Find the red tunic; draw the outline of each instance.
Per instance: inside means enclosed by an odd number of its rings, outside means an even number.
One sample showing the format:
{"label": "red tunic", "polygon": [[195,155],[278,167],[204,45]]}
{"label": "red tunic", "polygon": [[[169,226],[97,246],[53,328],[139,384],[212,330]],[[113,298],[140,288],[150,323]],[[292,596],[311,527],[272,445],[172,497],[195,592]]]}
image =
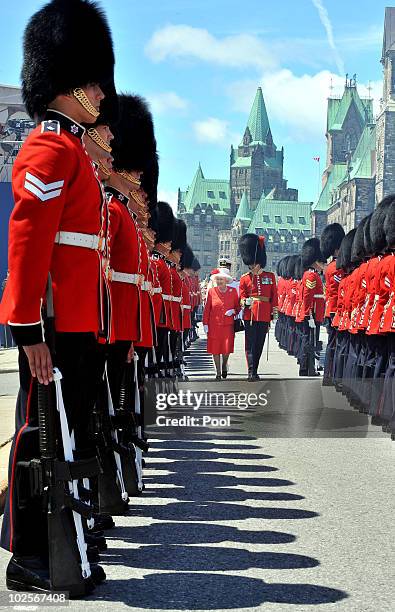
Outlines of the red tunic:
{"label": "red tunic", "polygon": [[339,284],[338,295],[337,306],[336,311],[334,317],[332,321],[332,326],[337,328],[343,315],[344,301],[345,293],[348,280],[348,275],[344,275]]}
{"label": "red tunic", "polygon": [[382,333],[391,332],[395,332],[395,254],[393,252],[387,260],[386,273],[385,271],[384,282],[389,291],[387,303],[384,306],[379,325],[379,331]]}
{"label": "red tunic", "polygon": [[297,280],[293,279],[291,279],[289,285],[289,296],[286,307],[285,312],[286,316],[292,316],[292,314],[296,300]]}
{"label": "red tunic", "polygon": [[182,318],[181,311],[182,289],[182,283],[181,278],[178,272],[174,263],[170,264],[171,288],[171,294],[172,298],[171,302],[172,324],[172,329],[175,331],[182,331]]}
{"label": "red tunic", "polygon": [[150,264],[152,273],[152,302],[154,310],[155,325],[158,327],[163,323],[165,315],[163,302],[162,295],[162,290],[161,285],[159,279],[159,268],[158,259],[152,255],[150,260]]}
{"label": "red tunic", "polygon": [[0,322],[10,324],[17,343],[21,345],[35,344],[44,341],[41,320],[41,305],[45,295],[49,271],[52,279],[56,330],[60,332],[93,332],[97,334],[100,328],[99,289],[99,277],[102,255],[96,250],[71,245],[55,244],[55,237],[58,231],[75,232],[99,236],[102,230],[102,216],[104,201],[100,185],[81,140],[85,130],[69,118],[51,111],[49,118],[31,132],[22,147],[14,164],[12,182],[15,205],[9,223],[9,250],[8,255],[9,275],[0,309]]}
{"label": "red tunic", "polygon": [[330,262],[326,268],[325,273],[325,297],[326,301],[324,317],[328,317],[336,312],[337,303],[338,295],[338,290],[339,284],[341,280],[344,275],[344,270],[336,270],[336,259]]}
{"label": "red tunic", "polygon": [[392,267],[393,254],[387,254],[382,257],[376,267],[374,286],[375,295],[374,304],[370,312],[366,333],[370,335],[382,333],[380,328],[380,324],[384,309],[388,301],[391,290],[392,289],[388,274],[389,274]]}
{"label": "red tunic", "polygon": [[234,316],[226,316],[225,312],[234,308],[236,314],[240,311],[239,297],[236,289],[232,287],[227,287],[224,293],[217,287],[213,287],[208,292],[205,306],[203,314],[203,324],[208,326],[208,332],[207,351],[212,354],[228,354],[233,352],[234,346]]}
{"label": "red tunic", "polygon": [[369,319],[370,311],[373,306],[375,299],[375,280],[376,268],[380,260],[380,256],[375,256],[370,259],[367,263],[365,274],[366,284],[366,292],[364,304],[362,305],[359,324],[359,329],[366,329]]}
{"label": "red tunic", "polygon": [[144,277],[144,284],[139,288],[140,306],[140,339],[134,344],[138,346],[150,348],[154,346],[155,336],[154,313],[151,298],[151,290],[149,278],[149,270],[150,260],[149,253],[141,231],[138,227],[139,250],[140,254],[139,271]]}
{"label": "red tunic", "polygon": [[190,277],[186,275],[182,280],[182,326],[183,330],[190,329],[191,327],[191,306],[190,283]]}
{"label": "red tunic", "polygon": [[251,297],[264,298],[262,299],[253,300],[251,307],[244,307],[243,320],[250,320],[252,310],[252,321],[270,322],[273,316],[273,309],[277,307],[277,288],[274,273],[264,271],[259,274],[253,274],[249,272],[241,276],[239,289],[240,299],[241,300]]}
{"label": "red tunic", "polygon": [[117,272],[136,275],[139,273],[139,265],[140,257],[137,225],[128,208],[129,198],[114,188],[106,188],[109,204],[110,234],[109,250],[110,254],[110,282],[112,310],[112,328],[111,341],[137,341],[140,337],[140,319],[139,290],[137,284],[117,281],[115,277]]}
{"label": "red tunic", "polygon": [[164,308],[164,315],[161,322],[157,323],[159,327],[172,328],[171,302],[169,298],[171,294],[171,279],[170,270],[163,255],[154,251],[152,257],[157,261],[157,269],[159,282],[162,290],[161,294]]}
{"label": "red tunic", "polygon": [[278,303],[278,308],[279,312],[283,312],[283,305],[285,297],[286,281],[283,277],[279,276],[277,282]]}
{"label": "red tunic", "polygon": [[318,323],[322,322],[324,318],[325,302],[323,294],[323,284],[320,276],[313,268],[305,271],[302,279],[301,302],[300,311],[298,317],[299,322],[312,314],[314,315],[315,319]]}
{"label": "red tunic", "polygon": [[358,269],[356,269],[348,275],[347,280],[344,291],[342,314],[339,321],[338,328],[339,331],[350,331],[351,321],[356,284],[357,284]]}

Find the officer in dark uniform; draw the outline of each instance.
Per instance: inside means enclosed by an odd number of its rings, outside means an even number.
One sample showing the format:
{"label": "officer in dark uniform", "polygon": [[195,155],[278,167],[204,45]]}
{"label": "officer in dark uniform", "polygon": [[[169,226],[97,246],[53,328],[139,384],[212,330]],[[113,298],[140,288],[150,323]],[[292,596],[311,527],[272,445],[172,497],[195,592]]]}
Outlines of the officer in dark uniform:
{"label": "officer in dark uniform", "polygon": [[[52,364],[58,367],[62,377],[62,389],[69,429],[73,431],[76,452],[89,457],[93,451],[87,432],[96,392],[97,374],[96,366],[97,336],[107,337],[106,321],[103,317],[104,307],[99,301],[101,282],[101,261],[105,245],[102,220],[104,203],[100,184],[82,144],[84,129],[81,123],[93,123],[97,118],[105,87],[113,78],[114,59],[110,31],[104,15],[93,2],[78,0],[68,2],[52,1],[32,17],[25,31],[22,76],[22,94],[27,111],[32,118],[45,119],[28,137],[15,162],[13,174],[14,209],[10,219],[9,260],[10,275],[0,308],[0,321],[9,324],[19,349],[20,385],[16,416],[16,431],[10,457],[9,486],[0,544],[13,553],[7,569],[7,587],[20,590],[52,590],[59,587],[52,578],[64,575],[63,587],[74,596],[80,596],[94,589],[94,581],[101,581],[105,574],[90,566],[84,553],[85,543],[81,541],[79,578],[71,578],[73,569],[65,559],[74,559],[75,540],[74,525],[70,522],[68,544],[53,554],[58,532],[48,538],[45,507],[41,495],[33,497],[29,485],[29,476],[22,471],[31,458],[39,458],[37,408],[37,381],[46,386],[54,379]],[[44,331],[42,306],[44,299],[48,285],[48,310],[53,298],[55,318],[55,352],[48,347],[48,328]],[[57,379],[57,397],[60,392]]]}
{"label": "officer in dark uniform", "polygon": [[241,305],[244,309],[243,316],[245,323],[245,348],[248,370],[248,381],[254,381],[259,380],[258,370],[259,364],[270,322],[273,318],[274,311],[277,307],[277,290],[275,276],[272,272],[268,272],[264,270],[266,263],[266,253],[264,241],[264,237],[253,234],[246,234],[239,239],[239,248],[243,263],[250,268],[249,272],[241,276],[239,289],[240,301]]}

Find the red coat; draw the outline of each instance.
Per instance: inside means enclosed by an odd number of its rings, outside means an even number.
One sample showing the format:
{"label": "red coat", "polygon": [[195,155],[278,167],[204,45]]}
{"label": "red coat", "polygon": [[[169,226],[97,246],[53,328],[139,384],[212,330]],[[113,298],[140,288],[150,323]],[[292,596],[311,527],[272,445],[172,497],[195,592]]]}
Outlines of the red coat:
{"label": "red coat", "polygon": [[171,288],[171,293],[172,299],[171,303],[172,323],[172,329],[175,331],[182,331],[182,317],[181,312],[182,290],[182,283],[181,278],[178,272],[174,263],[170,264]]}
{"label": "red coat", "polygon": [[375,299],[375,281],[376,269],[378,264],[380,260],[380,256],[375,256],[377,257],[373,257],[368,261],[365,273],[366,283],[366,291],[365,300],[361,310],[359,325],[359,329],[366,329],[368,324],[370,315],[370,311],[373,306]]}
{"label": "red coat", "polygon": [[278,310],[283,313],[283,305],[285,297],[286,281],[283,277],[279,276],[277,282],[278,303]]}
{"label": "red coat", "polygon": [[380,324],[384,309],[389,299],[390,294],[393,287],[391,284],[391,274],[393,265],[394,255],[391,253],[382,257],[376,267],[374,286],[375,295],[374,304],[370,312],[366,333],[370,335],[382,333],[384,331],[380,328]]}
{"label": "red coat", "polygon": [[251,307],[244,307],[243,320],[250,320],[252,310],[252,320],[257,321],[270,322],[273,316],[273,309],[277,307],[277,290],[275,276],[272,272],[263,271],[261,274],[253,274],[249,272],[241,276],[239,289],[240,301],[250,297],[264,298],[262,299],[253,300]]}
{"label": "red coat", "polygon": [[354,303],[355,290],[356,288],[358,273],[358,269],[354,269],[347,277],[347,281],[345,284],[343,300],[342,316],[340,318],[338,326],[338,331],[350,331],[352,314]]}
{"label": "red coat", "polygon": [[227,287],[225,292],[221,292],[218,287],[213,287],[207,292],[206,302],[203,313],[203,324],[209,327],[207,349],[210,354],[227,354],[233,352],[234,334],[234,316],[226,316],[225,312],[234,308],[236,314],[240,311],[239,297],[236,289],[232,287]]}
{"label": "red coat", "polygon": [[164,311],[162,319],[158,324],[159,327],[172,328],[171,301],[168,299],[171,294],[171,279],[170,270],[163,255],[155,251],[154,250],[152,257],[156,262],[159,282],[162,290],[161,294],[164,308]]}
{"label": "red coat", "polygon": [[150,263],[152,274],[152,285],[153,289],[152,298],[152,302],[154,310],[155,325],[158,327],[163,323],[165,315],[164,310],[164,306],[162,296],[162,288],[159,279],[159,266],[158,259],[152,255],[150,259]]}
{"label": "red coat", "polygon": [[[112,273],[117,272],[137,275],[139,271],[140,251],[139,247],[138,230],[136,223],[128,208],[129,198],[114,188],[107,188],[107,193],[109,204],[110,232],[110,240],[109,244],[110,256],[109,266]],[[110,272],[110,283],[112,310],[112,328],[111,341],[137,341],[140,337],[140,294],[138,285],[119,281],[112,278]]]}
{"label": "red coat", "polygon": [[151,291],[149,285],[149,272],[150,258],[148,250],[140,229],[138,227],[139,250],[140,254],[139,271],[144,277],[144,285],[139,287],[140,309],[140,339],[134,344],[138,346],[151,348],[156,342],[155,335],[154,312],[151,300]]}
{"label": "red coat", "polygon": [[76,232],[98,236],[102,231],[102,214],[105,204],[99,181],[95,174],[90,160],[82,144],[83,128],[65,116],[52,112],[47,114],[50,121],[44,121],[28,136],[14,164],[12,182],[15,205],[9,222],[9,251],[8,255],[9,277],[0,308],[0,322],[10,324],[17,343],[21,345],[35,344],[43,341],[41,321],[41,305],[45,295],[49,271],[52,279],[56,330],[60,332],[92,332],[97,334],[100,329],[99,279],[101,264],[101,252],[73,245],[55,244],[55,237],[58,231]]}
{"label": "red coat", "polygon": [[338,295],[337,306],[336,311],[334,317],[332,321],[332,326],[338,328],[342,317],[343,316],[344,302],[346,288],[348,281],[348,275],[344,275],[339,284]]}
{"label": "red coat", "polygon": [[386,269],[384,279],[384,283],[389,289],[388,299],[383,309],[379,326],[379,331],[382,333],[391,332],[395,332],[395,254],[393,252],[387,259]]}
{"label": "red coat", "polygon": [[313,314],[317,322],[321,323],[324,318],[325,302],[323,294],[323,284],[320,276],[313,268],[305,271],[302,279],[301,300],[301,305],[297,320],[300,322],[305,318]]}
{"label": "red coat", "polygon": [[298,281],[294,279],[290,279],[289,284],[289,297],[287,301],[285,312],[286,316],[292,316],[293,309],[295,304],[296,298],[297,285]]}
{"label": "red coat", "polygon": [[336,312],[337,304],[339,283],[344,275],[344,270],[336,270],[336,259],[332,260],[326,268],[325,273],[325,300],[326,300],[324,316],[328,317]]}
{"label": "red coat", "polygon": [[190,329],[191,327],[191,305],[190,282],[190,278],[186,274],[182,281],[182,326],[183,330]]}

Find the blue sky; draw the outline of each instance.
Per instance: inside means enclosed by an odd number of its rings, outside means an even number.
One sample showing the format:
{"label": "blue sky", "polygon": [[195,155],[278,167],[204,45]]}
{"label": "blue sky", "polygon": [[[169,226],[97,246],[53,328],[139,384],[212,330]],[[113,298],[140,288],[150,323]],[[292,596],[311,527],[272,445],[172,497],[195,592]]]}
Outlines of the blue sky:
{"label": "blue sky", "polygon": [[[318,168],[312,157],[321,155],[321,171],[324,167],[326,102],[332,77],[333,94],[342,94],[346,72],[357,75],[361,93],[366,94],[369,80],[373,97],[378,100],[381,94],[382,71],[380,62],[385,2],[361,0],[242,0],[101,0],[112,28],[116,55],[116,83],[119,91],[136,92],[147,97],[153,109],[160,157],[160,195],[174,204],[178,187],[184,188],[189,184],[200,160],[205,175],[214,178],[229,178],[229,144],[237,145],[242,135],[257,86],[262,86],[275,144],[285,148],[285,174],[290,187],[299,188],[299,200],[315,200],[318,188]],[[2,57],[0,61],[0,84],[19,84],[22,32],[29,16],[44,3],[37,0],[19,0],[17,4],[10,2],[2,3]]]}

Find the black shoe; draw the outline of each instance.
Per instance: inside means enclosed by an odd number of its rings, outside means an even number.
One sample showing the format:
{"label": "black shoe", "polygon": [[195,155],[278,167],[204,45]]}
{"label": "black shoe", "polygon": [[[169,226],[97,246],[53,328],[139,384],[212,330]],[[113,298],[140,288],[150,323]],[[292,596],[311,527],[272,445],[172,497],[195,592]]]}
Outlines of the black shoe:
{"label": "black shoe", "polygon": [[98,547],[93,545],[88,545],[87,548],[87,557],[89,562],[91,563],[95,563],[99,561],[100,560],[100,556]]}
{"label": "black shoe", "polygon": [[[45,592],[52,592],[47,563],[44,563],[40,557],[23,557],[19,558],[14,555],[9,562],[6,572],[6,585],[9,590],[22,591]],[[89,578],[84,580],[78,585],[70,586],[67,590],[70,598],[82,597],[91,593],[95,587],[94,579]]]}
{"label": "black shoe", "polygon": [[85,541],[88,546],[93,546],[97,547],[99,551],[102,551],[107,549],[107,545],[106,540],[104,536],[99,536],[96,534],[85,533]]}
{"label": "black shoe", "polygon": [[222,369],[222,378],[225,379],[227,378],[228,373],[226,369]]}
{"label": "black shoe", "polygon": [[216,380],[219,381],[221,380],[221,375],[216,375]]}
{"label": "black shoe", "polygon": [[106,575],[104,570],[100,565],[96,564],[90,564],[91,573],[91,577],[95,584],[99,584],[106,580]]}
{"label": "black shoe", "polygon": [[111,529],[115,527],[115,523],[111,515],[110,514],[102,513],[97,513],[99,514],[94,514],[93,517],[95,521],[95,526],[98,525],[97,529],[102,530],[106,530]]}

